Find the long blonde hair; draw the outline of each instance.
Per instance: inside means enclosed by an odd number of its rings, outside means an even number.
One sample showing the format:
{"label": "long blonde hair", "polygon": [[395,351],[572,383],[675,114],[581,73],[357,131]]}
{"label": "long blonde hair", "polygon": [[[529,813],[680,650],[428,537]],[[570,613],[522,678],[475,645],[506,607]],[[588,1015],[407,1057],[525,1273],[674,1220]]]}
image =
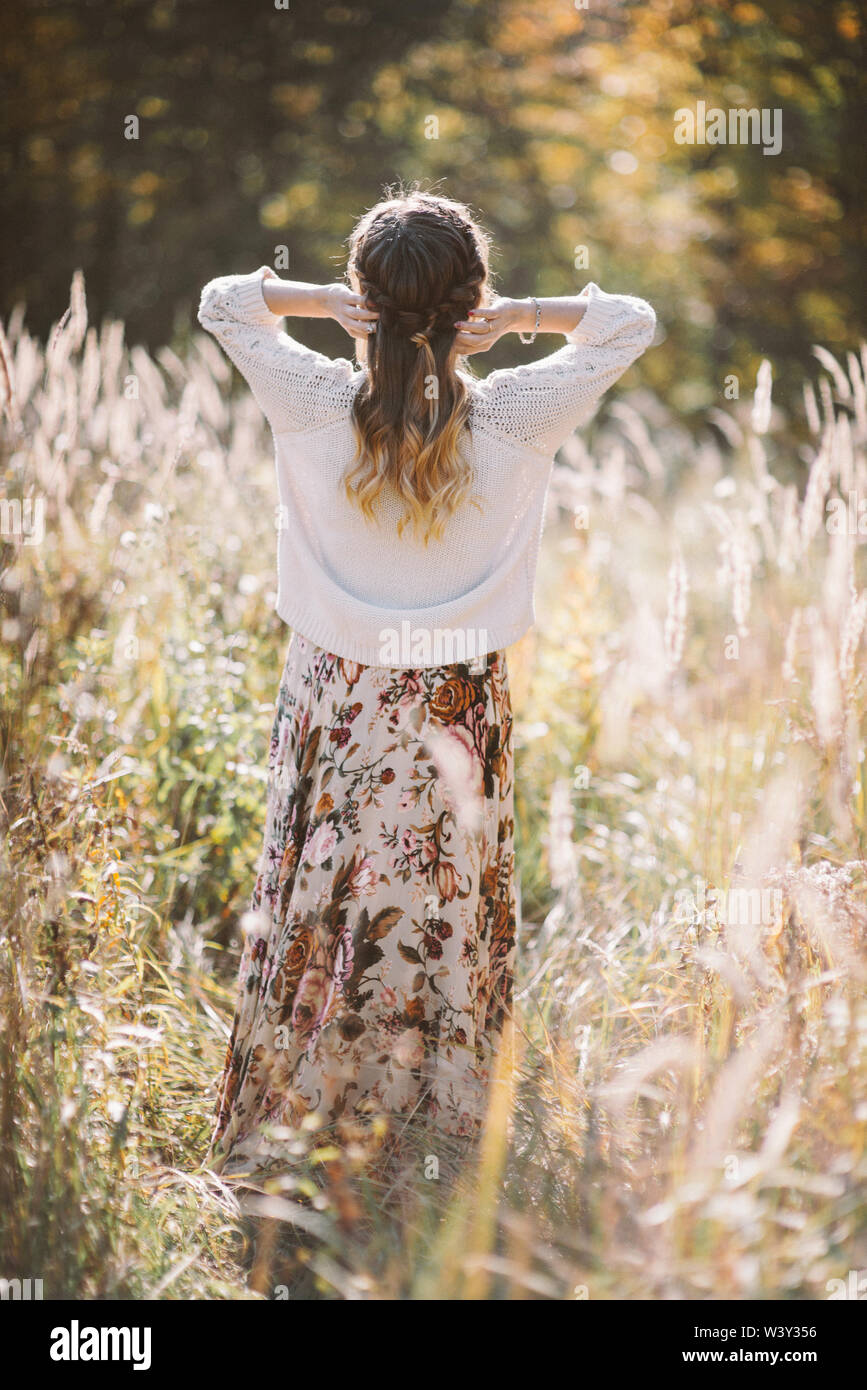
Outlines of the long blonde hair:
{"label": "long blonde hair", "polygon": [[380,201],[361,218],[350,237],[349,274],[379,313],[377,328],[367,341],[367,374],[353,401],[352,424],[358,449],[343,481],[348,498],[356,502],[369,522],[376,519],[376,501],[385,488],[393,489],[407,508],[397,527],[399,535],[408,522],[424,542],[442,537],[445,520],[466,500],[472,485],[472,470],[459,448],[462,432],[468,428],[470,401],[466,384],[457,376],[454,352],[455,323],[481,304],[488,275],[489,238],[464,204],[415,189]]}

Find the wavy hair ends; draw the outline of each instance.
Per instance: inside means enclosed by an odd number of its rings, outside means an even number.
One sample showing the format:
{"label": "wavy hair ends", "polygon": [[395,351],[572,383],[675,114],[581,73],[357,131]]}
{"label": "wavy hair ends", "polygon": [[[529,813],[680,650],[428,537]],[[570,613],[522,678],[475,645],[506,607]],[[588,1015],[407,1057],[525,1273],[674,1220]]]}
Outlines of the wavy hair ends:
{"label": "wavy hair ends", "polygon": [[454,350],[455,324],[480,305],[488,275],[488,237],[464,204],[415,189],[385,198],[362,217],[351,235],[348,273],[379,313],[376,331],[367,339],[367,375],[353,402],[352,421],[357,453],[344,478],[345,491],[371,523],[377,519],[376,503],[385,489],[394,492],[406,507],[397,534],[408,525],[425,542],[442,537],[446,520],[469,495],[473,471],[460,446],[470,415],[470,397],[465,383],[457,376]]}

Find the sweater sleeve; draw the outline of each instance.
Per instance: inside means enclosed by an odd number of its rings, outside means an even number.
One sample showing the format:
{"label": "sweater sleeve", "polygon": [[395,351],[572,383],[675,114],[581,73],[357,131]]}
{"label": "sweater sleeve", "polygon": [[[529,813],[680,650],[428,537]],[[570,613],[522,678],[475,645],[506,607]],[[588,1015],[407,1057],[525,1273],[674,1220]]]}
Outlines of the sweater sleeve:
{"label": "sweater sleeve", "polygon": [[345,358],[332,359],[305,346],[280,329],[283,316],[274,314],[265,303],[262,284],[269,268],[263,266],[249,274],[217,277],[202,289],[197,321],[214,336],[244,377],[275,432],[307,430],[341,419],[353,397],[357,369]]}
{"label": "sweater sleeve", "polygon": [[531,364],[495,371],[479,383],[479,422],[496,432],[535,448],[550,458],[577,426],[589,420],[603,394],[651,344],[657,320],[653,308],[643,300],[631,296],[607,294],[591,281],[578,297],[589,301],[578,327],[566,334],[566,346]]}

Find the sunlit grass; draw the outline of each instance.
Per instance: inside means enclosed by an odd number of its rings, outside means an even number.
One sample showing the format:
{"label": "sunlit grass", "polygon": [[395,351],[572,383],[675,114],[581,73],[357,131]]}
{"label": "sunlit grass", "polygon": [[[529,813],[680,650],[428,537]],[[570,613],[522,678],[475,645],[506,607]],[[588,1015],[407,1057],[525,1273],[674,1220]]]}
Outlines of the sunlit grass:
{"label": "sunlit grass", "polygon": [[[179,356],[126,351],[118,324],[88,330],[79,282],[70,316],[45,353],[13,319],[5,348],[11,388],[3,434],[4,498],[44,499],[45,538],[2,537],[2,936],[0,940],[0,1276],[43,1278],[47,1297],[551,1298],[828,1297],[828,1281],[867,1267],[864,1201],[867,1056],[865,981],[864,536],[827,530],[827,497],[867,496],[864,367],[828,362],[801,428],[771,413],[766,391],[712,415],[705,437],[692,440],[646,395],[613,410],[591,435],[592,459],[574,439],[554,475],[537,601],[538,628],[508,653],[516,723],[522,925],[513,1072],[504,1067],[482,1145],[472,1154],[419,1133],[389,1167],[371,1139],[309,1130],[297,1138],[293,1176],[246,1193],[209,1175],[204,1163],[233,1000],[238,921],[247,904],[264,822],[266,741],[287,632],[273,613],[274,492],[269,440],[249,394],[230,401],[225,360],[202,334]],[[767,921],[725,922],[719,894],[777,892]]]}

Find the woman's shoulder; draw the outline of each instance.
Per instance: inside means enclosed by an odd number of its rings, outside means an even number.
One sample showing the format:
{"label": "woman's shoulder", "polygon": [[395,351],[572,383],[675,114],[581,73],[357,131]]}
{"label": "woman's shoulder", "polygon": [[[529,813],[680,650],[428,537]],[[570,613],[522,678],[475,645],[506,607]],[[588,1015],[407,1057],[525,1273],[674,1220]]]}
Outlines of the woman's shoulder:
{"label": "woman's shoulder", "polygon": [[534,429],[535,421],[534,396],[538,398],[539,374],[523,364],[510,368],[498,368],[481,377],[460,368],[455,374],[466,384],[470,401],[469,424],[487,435],[493,435],[517,448],[538,450]]}
{"label": "woman's shoulder", "polygon": [[575,371],[568,344],[558,350],[534,362],[494,369],[485,376],[478,376],[464,369],[457,369],[456,373],[466,384],[474,401],[481,405],[513,395],[520,396],[549,378]]}

